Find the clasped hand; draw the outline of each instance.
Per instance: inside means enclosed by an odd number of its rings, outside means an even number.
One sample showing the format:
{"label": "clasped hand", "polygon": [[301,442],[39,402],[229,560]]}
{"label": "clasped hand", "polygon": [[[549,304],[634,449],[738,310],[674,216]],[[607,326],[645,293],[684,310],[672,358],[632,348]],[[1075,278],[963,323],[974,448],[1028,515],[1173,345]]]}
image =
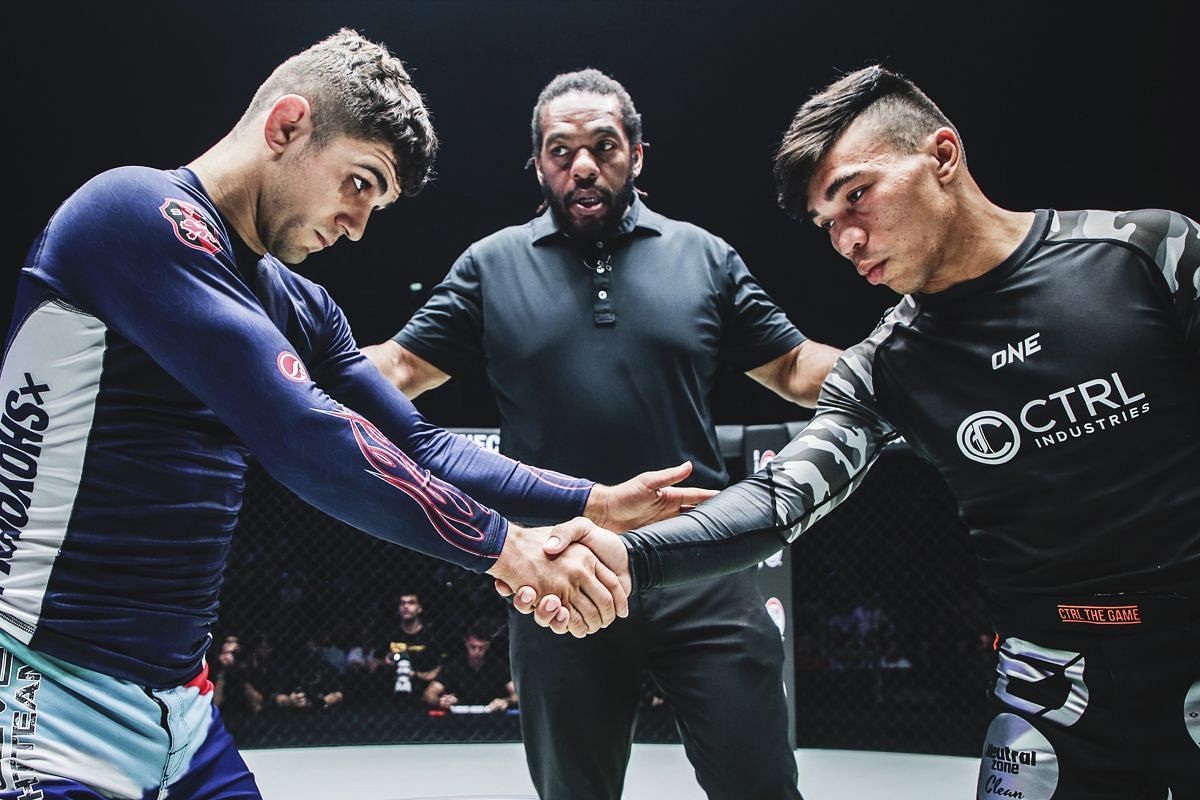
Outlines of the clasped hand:
{"label": "clasped hand", "polygon": [[514,607],[522,613],[533,613],[536,623],[557,633],[569,633],[580,639],[628,615],[628,598],[631,588],[627,549],[611,529],[626,531],[688,510],[716,493],[710,490],[673,486],[691,473],[690,461],[676,467],[643,473],[617,486],[595,485],[590,493],[583,516],[550,528],[527,529],[512,525],[502,553],[489,573],[495,577],[497,591],[504,596],[513,596]]}

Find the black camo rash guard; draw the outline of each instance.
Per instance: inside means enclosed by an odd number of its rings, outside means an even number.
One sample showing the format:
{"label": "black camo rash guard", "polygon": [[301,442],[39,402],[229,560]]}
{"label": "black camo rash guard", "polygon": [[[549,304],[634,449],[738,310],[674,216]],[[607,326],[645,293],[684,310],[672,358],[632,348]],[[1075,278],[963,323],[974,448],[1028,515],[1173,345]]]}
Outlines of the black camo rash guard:
{"label": "black camo rash guard", "polygon": [[804,533],[851,493],[886,444],[902,435],[946,479],[974,542],[983,582],[996,598],[1053,593],[1196,592],[1200,577],[1200,225],[1179,214],[1163,210],[1040,212],[1024,241],[1004,262],[984,275],[936,294],[906,296],[886,315],[871,336],[845,353],[827,378],[814,420],[765,468],[684,516],[642,528],[624,537],[639,590],[727,572],[755,562]]}

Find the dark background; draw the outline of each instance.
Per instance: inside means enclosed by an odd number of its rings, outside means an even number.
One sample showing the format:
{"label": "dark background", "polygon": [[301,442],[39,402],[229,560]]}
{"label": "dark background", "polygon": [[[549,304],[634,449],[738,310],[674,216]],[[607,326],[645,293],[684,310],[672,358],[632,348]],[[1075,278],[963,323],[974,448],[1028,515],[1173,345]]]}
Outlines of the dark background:
{"label": "dark background", "polygon": [[[327,2],[136,2],[37,2],[5,10],[6,221],[0,315],[5,315],[26,250],[58,203],[94,173],[127,163],[173,168],[194,158],[231,128],[260,82],[281,60],[346,25],[384,42],[407,62],[432,111],[443,145],[435,184],[373,220],[365,239],[309,258],[300,271],[330,288],[363,344],[381,341],[399,328],[468,243],[499,228],[527,220],[540,200],[534,175],[528,170],[530,111],[539,90],[555,73],[585,66],[602,68],[626,84],[642,113],[649,147],[641,185],[655,210],[708,228],[736,246],[767,289],[811,337],[845,347],[865,335],[896,296],[860,280],[814,228],[790,222],[774,205],[770,156],[797,105],[838,75],[877,60],[914,78],[959,126],[976,179],[993,200],[1011,209],[1168,207],[1200,218],[1197,194],[1195,12],[1188,3],[1043,3],[743,2],[394,0]],[[983,703],[993,657],[969,547],[939,478],[912,458],[884,459],[853,499],[794,546],[797,744],[972,754],[988,718]],[[278,655],[311,634],[336,645],[387,643],[394,591],[420,587],[429,616],[446,629],[489,613],[490,583],[340,527],[253,472],[241,525],[254,530],[235,537],[219,632],[246,636],[292,624],[274,639]],[[243,745],[515,737],[513,721],[472,732],[377,708],[351,691],[351,712],[304,728],[295,718],[226,715]],[[493,426],[496,414],[485,384],[477,379],[453,381],[418,403],[432,420],[452,427]],[[715,391],[717,423],[777,423],[800,415],[797,409],[730,373]],[[864,638],[837,634],[831,622],[855,609],[878,607],[889,616],[884,632]],[[298,582],[313,613],[293,614],[264,596]],[[675,735],[669,717],[647,711],[638,735],[664,741]],[[900,641],[911,670],[880,670],[880,652],[890,640]],[[323,552],[320,573],[312,573],[311,553]]]}
{"label": "dark background", "polygon": [[[737,2],[481,2],[477,0],[314,2],[37,3],[6,14],[9,225],[0,290],[6,309],[26,249],[59,202],[88,177],[110,167],[133,163],[170,168],[186,163],[223,135],[239,116],[254,89],[278,62],[344,25],[386,43],[407,62],[432,111],[443,145],[436,184],[373,219],[366,238],[308,259],[301,271],[327,286],[346,311],[361,344],[390,337],[472,240],[530,217],[540,198],[532,172],[526,171],[531,107],[541,86],[556,72],[591,65],[607,71],[626,84],[644,117],[649,151],[641,185],[655,210],[705,226],[737,247],[770,293],[812,337],[845,347],[866,334],[895,295],[860,281],[816,230],[790,222],[774,205],[770,155],[798,103],[841,73],[877,60],[914,78],[961,128],[974,174],[988,195],[1006,208],[1167,207],[1198,217],[1195,109],[1195,55],[1183,38],[1197,22],[1190,4],[1005,3],[1000,4]],[[716,392],[718,423],[763,423],[793,418],[796,409],[730,374]],[[494,425],[495,413],[482,381],[460,381],[429,394],[421,406],[433,420],[450,425]]]}

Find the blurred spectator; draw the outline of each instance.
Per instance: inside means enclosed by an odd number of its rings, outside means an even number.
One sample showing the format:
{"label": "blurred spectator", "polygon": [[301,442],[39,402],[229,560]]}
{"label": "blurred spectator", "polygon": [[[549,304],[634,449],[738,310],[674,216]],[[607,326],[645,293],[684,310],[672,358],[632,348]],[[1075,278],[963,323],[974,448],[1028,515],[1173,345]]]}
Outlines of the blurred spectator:
{"label": "blurred spectator", "polygon": [[514,684],[510,677],[507,659],[490,655],[491,640],[485,629],[473,626],[465,636],[463,652],[450,657],[443,666],[437,678],[431,681],[425,690],[424,697],[426,704],[435,709],[447,710],[459,706],[476,706],[489,713],[502,713],[517,705],[517,697]]}
{"label": "blurred spectator", "polygon": [[239,636],[231,635],[224,637],[213,658],[210,653],[210,675],[214,688],[214,704],[221,708],[222,714],[257,713],[262,710],[268,678],[267,665],[270,654],[270,645],[265,637],[258,637],[248,651],[244,651]]}
{"label": "blurred spectator", "polygon": [[339,705],[345,698],[336,672],[324,657],[318,640],[314,637],[307,637],[299,649],[288,656],[279,666],[278,674],[282,677],[276,684],[278,688],[271,698],[275,707],[301,710],[321,710]]}
{"label": "blurred spectator", "polygon": [[339,645],[330,634],[326,634],[319,648],[322,657],[330,666],[338,676],[343,676],[346,672],[348,664],[348,651]]}
{"label": "blurred spectator", "polygon": [[832,614],[826,623],[828,631],[838,640],[842,641],[856,630],[852,609],[846,608],[845,610]]}
{"label": "blurred spectator", "polygon": [[862,648],[853,617],[853,610],[847,607],[843,612],[833,614],[827,622],[826,643],[830,669],[834,671],[851,670],[861,668]]}
{"label": "blurred spectator", "polygon": [[873,642],[893,632],[893,627],[887,615],[879,605],[877,597],[873,596],[867,601],[859,604],[850,612],[849,626],[860,641],[865,642]]}
{"label": "blurred spectator", "polygon": [[377,706],[380,698],[385,696],[384,690],[390,691],[391,683],[381,688],[381,682],[389,678],[386,669],[387,665],[383,660],[379,632],[382,626],[378,620],[356,617],[356,622],[346,630],[344,642],[346,646],[345,668],[343,679],[348,701],[373,707]]}
{"label": "blurred spectator", "polygon": [[356,670],[369,671],[375,668],[380,661],[380,655],[377,645],[377,631],[379,626],[371,623],[359,623],[349,638],[346,659],[346,667],[348,672]]}
{"label": "blurred spectator", "polygon": [[421,696],[430,681],[437,677],[442,665],[443,651],[433,626],[423,619],[424,610],[417,593],[403,593],[397,596],[396,621],[381,661],[377,663],[387,677],[387,691],[393,699],[407,705],[412,703]]}

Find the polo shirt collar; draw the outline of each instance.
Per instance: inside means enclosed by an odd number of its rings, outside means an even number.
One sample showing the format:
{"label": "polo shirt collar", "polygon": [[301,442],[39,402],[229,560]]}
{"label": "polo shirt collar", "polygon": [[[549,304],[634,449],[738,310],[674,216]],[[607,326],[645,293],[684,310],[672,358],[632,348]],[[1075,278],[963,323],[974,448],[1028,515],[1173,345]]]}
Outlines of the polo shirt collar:
{"label": "polo shirt collar", "polygon": [[[647,207],[635,192],[630,210],[622,220],[616,231],[607,238],[615,239],[639,232],[662,235],[664,222],[664,218]],[[552,211],[549,207],[531,222],[532,243],[537,244],[551,238],[569,239],[568,235],[562,231]]]}

